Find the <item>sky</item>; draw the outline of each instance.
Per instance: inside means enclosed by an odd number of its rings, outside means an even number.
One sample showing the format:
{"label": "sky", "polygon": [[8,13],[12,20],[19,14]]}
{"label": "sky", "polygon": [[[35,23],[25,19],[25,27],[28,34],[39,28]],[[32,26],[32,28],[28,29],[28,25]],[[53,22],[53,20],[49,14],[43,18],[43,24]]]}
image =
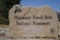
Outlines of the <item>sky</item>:
{"label": "sky", "polygon": [[48,6],[52,8],[52,9],[58,12],[60,12],[60,0],[22,0],[21,3],[22,6],[31,6],[35,7]]}

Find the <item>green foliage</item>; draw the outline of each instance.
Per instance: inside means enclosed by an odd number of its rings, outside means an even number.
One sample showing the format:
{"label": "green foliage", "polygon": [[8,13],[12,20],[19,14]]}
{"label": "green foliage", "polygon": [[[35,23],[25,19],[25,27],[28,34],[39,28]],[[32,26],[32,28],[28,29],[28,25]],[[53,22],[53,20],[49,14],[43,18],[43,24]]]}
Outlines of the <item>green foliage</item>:
{"label": "green foliage", "polygon": [[0,24],[4,24],[8,25],[9,23],[8,19],[6,19],[2,17],[0,17]]}
{"label": "green foliage", "polygon": [[17,0],[0,0],[0,24],[3,23],[1,24],[8,23],[8,13],[9,11],[13,5],[18,4],[22,1],[20,0],[21,1]]}

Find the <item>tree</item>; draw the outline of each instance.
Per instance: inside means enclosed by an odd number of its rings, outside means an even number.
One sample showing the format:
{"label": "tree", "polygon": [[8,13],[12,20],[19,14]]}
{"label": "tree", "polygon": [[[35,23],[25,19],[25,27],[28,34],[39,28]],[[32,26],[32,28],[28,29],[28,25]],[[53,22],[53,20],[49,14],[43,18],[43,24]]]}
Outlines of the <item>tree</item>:
{"label": "tree", "polygon": [[60,22],[60,12],[57,12],[58,19]]}
{"label": "tree", "polygon": [[0,17],[4,19],[8,19],[8,13],[12,6],[16,4],[20,4],[21,0],[0,0]]}

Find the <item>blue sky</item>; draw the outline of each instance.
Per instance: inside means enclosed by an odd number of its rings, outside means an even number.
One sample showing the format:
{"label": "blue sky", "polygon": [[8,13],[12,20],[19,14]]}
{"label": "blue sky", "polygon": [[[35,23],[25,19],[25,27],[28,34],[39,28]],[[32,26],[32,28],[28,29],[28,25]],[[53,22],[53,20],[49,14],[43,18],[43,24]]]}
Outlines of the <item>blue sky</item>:
{"label": "blue sky", "polygon": [[51,7],[52,9],[58,11],[56,12],[60,12],[60,0],[22,0],[21,3],[22,6],[32,6],[36,7],[45,6],[46,5]]}

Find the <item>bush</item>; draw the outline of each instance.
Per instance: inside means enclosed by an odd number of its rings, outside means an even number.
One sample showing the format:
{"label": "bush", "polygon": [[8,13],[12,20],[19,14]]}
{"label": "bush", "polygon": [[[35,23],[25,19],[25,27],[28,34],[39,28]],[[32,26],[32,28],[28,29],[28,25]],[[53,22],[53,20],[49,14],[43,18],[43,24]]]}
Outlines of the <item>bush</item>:
{"label": "bush", "polygon": [[8,25],[9,24],[9,20],[2,17],[0,17],[0,24],[4,24]]}

